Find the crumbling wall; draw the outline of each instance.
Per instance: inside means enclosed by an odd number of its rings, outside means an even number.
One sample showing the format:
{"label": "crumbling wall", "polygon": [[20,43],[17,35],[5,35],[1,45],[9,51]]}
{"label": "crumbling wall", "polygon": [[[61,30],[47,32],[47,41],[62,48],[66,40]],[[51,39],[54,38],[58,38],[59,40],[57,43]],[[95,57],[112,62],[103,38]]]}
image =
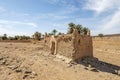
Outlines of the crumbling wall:
{"label": "crumbling wall", "polygon": [[72,58],[72,53],[74,48],[72,42],[72,35],[67,35],[60,37],[62,38],[58,43],[58,47],[57,54],[59,54],[66,57],[71,58]]}
{"label": "crumbling wall", "polygon": [[74,54],[73,52],[72,56],[73,60],[74,60],[87,56],[93,56],[93,52],[92,39],[90,36],[91,35],[80,35],[76,30],[73,34],[72,38],[73,38]]}
{"label": "crumbling wall", "polygon": [[45,37],[43,41],[44,45],[44,49],[45,48],[49,50],[50,50],[50,36],[46,37]]}
{"label": "crumbling wall", "polygon": [[80,35],[76,29],[75,29],[72,34],[63,35],[55,37],[56,36],[51,36],[50,41],[51,54],[55,54],[54,55],[58,54],[64,56],[73,60],[74,60],[87,56],[93,56],[93,52],[92,41],[92,37],[91,39],[90,34],[86,35]]}
{"label": "crumbling wall", "polygon": [[79,36],[75,41],[75,42],[74,46],[75,44],[74,50],[75,48],[75,53],[71,54],[73,55],[73,59],[76,59],[81,58],[87,56],[93,56],[93,51],[92,42],[92,38],[88,36],[84,36],[83,38],[83,36]]}

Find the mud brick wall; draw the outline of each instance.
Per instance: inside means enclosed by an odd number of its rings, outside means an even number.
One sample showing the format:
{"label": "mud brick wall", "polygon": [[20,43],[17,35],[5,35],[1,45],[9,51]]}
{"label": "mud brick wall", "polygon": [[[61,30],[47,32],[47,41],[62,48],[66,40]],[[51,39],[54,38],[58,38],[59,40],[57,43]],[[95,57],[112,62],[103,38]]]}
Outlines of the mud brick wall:
{"label": "mud brick wall", "polygon": [[50,37],[46,37],[45,39],[44,37],[44,45],[50,47]]}
{"label": "mud brick wall", "polygon": [[63,41],[63,40],[58,43],[58,49],[57,54],[59,54],[65,56],[74,60],[76,60],[83,57],[88,56],[93,56],[93,50],[92,41],[92,37],[91,37],[88,35],[81,35],[77,32],[73,33],[71,36],[71,40],[69,41],[70,40],[66,41]]}
{"label": "mud brick wall", "polygon": [[74,47],[75,53],[71,54],[73,55],[73,60],[74,60],[87,56],[93,56],[93,52],[92,39],[91,37],[86,35],[86,36],[81,35],[77,34],[79,35],[75,36],[74,42],[72,43],[74,43]]}
{"label": "mud brick wall", "polygon": [[[46,39],[45,41],[45,45],[50,46],[51,43],[53,47],[51,47],[51,53],[54,54],[58,54],[64,56],[68,58],[71,58],[72,60],[76,60],[83,57],[88,56],[93,56],[93,52],[92,39],[90,36],[91,35],[80,35],[77,30],[73,30],[75,31],[73,33],[68,35],[68,34],[60,36],[54,37],[56,36],[53,36],[49,37],[44,39]],[[54,48],[55,45],[56,44],[57,44],[57,49],[56,47]],[[53,43],[54,43],[55,43],[54,45]],[[52,39],[52,42],[51,41]]]}
{"label": "mud brick wall", "polygon": [[63,40],[59,42],[58,45],[58,49],[57,54],[59,54],[66,57],[71,58],[72,58],[72,53],[74,48],[72,43],[73,42],[69,40],[67,41],[63,41]]}

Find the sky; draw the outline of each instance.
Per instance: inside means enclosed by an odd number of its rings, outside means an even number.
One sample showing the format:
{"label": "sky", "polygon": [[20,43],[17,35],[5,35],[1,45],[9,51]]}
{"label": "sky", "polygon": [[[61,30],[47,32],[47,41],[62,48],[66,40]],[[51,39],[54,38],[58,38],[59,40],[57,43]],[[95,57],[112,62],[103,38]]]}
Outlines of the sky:
{"label": "sky", "polygon": [[66,33],[68,29],[68,25],[71,21],[72,22],[76,24],[80,24],[84,26],[84,27],[88,27],[91,31],[91,35],[98,35],[99,33],[106,34],[116,34],[120,33],[120,0],[0,0],[0,35],[7,34],[10,36],[21,35],[25,35],[30,36],[36,32],[37,31],[43,33],[48,32],[48,33],[55,29],[59,32]]}

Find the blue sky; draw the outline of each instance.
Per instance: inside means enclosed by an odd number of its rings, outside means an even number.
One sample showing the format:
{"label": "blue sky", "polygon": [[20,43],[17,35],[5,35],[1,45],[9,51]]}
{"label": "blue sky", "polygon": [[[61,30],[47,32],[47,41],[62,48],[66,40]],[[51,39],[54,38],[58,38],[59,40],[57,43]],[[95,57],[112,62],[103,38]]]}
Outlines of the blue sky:
{"label": "blue sky", "polygon": [[68,28],[68,23],[73,22],[76,24],[81,24],[86,27],[87,27],[91,30],[91,34],[94,35],[96,35],[100,33],[107,34],[111,34],[120,33],[120,0],[0,0],[0,35],[1,35],[5,33],[9,35],[9,36],[20,35],[31,35],[35,32],[38,31],[42,33],[49,32],[50,32],[54,29],[57,29],[58,32],[62,32],[66,33],[66,32]]}

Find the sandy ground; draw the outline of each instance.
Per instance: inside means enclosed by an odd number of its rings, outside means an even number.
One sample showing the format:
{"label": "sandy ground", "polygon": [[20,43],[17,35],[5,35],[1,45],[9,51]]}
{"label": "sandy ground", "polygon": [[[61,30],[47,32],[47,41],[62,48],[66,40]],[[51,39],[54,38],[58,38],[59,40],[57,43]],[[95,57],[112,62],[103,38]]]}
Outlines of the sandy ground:
{"label": "sandy ground", "polygon": [[[77,65],[76,63],[68,64],[64,62],[66,61],[56,58],[55,57],[55,56],[48,54],[50,53],[49,50],[43,48],[45,47],[41,44],[23,43],[7,43],[1,42],[0,45],[0,80],[120,80],[120,54],[115,55],[111,53],[107,54],[104,54],[100,52],[98,53],[96,49],[94,49],[94,54],[96,58],[88,58],[81,60],[83,61],[78,61]],[[106,55],[110,55],[109,57]]]}

